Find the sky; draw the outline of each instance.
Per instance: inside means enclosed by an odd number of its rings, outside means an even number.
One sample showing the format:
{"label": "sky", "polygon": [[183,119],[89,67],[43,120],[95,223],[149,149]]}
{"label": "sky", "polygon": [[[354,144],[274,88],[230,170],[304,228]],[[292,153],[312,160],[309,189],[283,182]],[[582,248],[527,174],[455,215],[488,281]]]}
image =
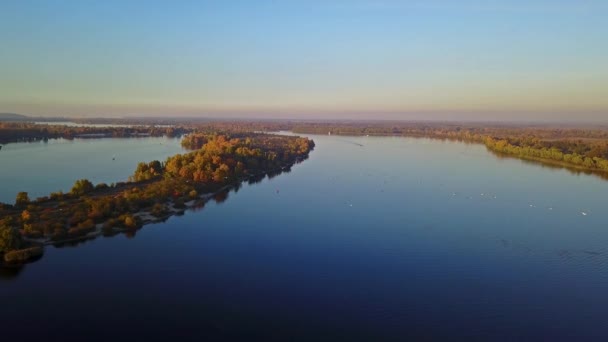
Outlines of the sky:
{"label": "sky", "polygon": [[1,0],[0,5],[0,111],[46,116],[84,116],[107,117],[140,116],[260,117],[270,118],[335,119],[608,121],[608,0],[513,0],[509,1],[473,0],[426,1],[368,0],[199,1],[87,0]]}

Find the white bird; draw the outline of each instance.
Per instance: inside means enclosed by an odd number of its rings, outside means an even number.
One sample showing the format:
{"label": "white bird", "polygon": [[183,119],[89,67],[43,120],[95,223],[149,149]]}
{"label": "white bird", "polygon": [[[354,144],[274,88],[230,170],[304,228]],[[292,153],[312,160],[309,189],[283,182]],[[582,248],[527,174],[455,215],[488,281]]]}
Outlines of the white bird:
{"label": "white bird", "polygon": [[583,216],[587,216],[587,213],[583,211],[581,211],[581,213]]}

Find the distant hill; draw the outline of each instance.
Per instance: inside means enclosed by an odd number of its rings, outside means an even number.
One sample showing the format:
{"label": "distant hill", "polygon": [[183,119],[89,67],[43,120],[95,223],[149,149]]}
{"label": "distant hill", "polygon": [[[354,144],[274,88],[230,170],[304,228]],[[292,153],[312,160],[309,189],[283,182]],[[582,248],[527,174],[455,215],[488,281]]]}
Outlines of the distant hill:
{"label": "distant hill", "polygon": [[27,116],[19,114],[11,113],[0,113],[0,121],[26,121],[31,120],[31,118]]}

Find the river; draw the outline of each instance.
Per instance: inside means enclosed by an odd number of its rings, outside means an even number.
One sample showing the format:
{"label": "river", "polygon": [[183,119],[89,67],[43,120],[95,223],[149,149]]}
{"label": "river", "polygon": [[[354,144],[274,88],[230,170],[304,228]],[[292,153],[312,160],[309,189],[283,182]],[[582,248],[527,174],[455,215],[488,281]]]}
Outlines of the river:
{"label": "river", "polygon": [[[293,167],[291,172],[240,188],[225,200],[142,229],[136,235],[101,238],[74,247],[48,248],[43,258],[18,270],[3,270],[0,279],[0,320],[6,326],[41,338],[108,339],[120,336],[140,339],[179,336],[187,340],[405,340],[410,339],[509,340],[607,339],[606,312],[608,305],[608,214],[604,208],[608,200],[608,182],[596,177],[493,156],[484,146],[436,140],[393,137],[348,137],[311,135],[317,145],[309,159]],[[147,139],[59,142],[54,146],[14,144],[20,152],[11,154],[10,144],[3,150],[2,199],[13,199],[16,189],[48,189],[65,188],[79,177],[108,182],[126,179],[139,160],[157,159],[180,151],[178,141]],[[117,166],[126,154],[131,161]],[[52,165],[31,171],[32,165]]]}

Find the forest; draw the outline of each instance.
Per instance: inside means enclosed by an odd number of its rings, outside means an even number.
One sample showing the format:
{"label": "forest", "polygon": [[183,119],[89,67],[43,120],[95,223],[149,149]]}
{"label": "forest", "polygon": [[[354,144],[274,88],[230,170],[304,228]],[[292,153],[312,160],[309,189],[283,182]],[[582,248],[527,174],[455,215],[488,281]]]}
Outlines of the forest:
{"label": "forest", "polygon": [[306,138],[253,133],[212,133],[198,132],[187,135],[182,142],[194,151],[173,156],[164,161],[140,162],[128,182],[95,185],[86,179],[77,180],[69,193],[57,192],[32,200],[25,191],[17,194],[14,204],[0,204],[0,252],[5,263],[18,263],[40,256],[44,244],[53,244],[95,237],[99,235],[109,236],[122,232],[133,232],[146,223],[165,219],[172,215],[181,213],[189,206],[202,206],[209,195],[252,178],[257,179],[266,175],[273,176],[306,159],[315,142]]}

